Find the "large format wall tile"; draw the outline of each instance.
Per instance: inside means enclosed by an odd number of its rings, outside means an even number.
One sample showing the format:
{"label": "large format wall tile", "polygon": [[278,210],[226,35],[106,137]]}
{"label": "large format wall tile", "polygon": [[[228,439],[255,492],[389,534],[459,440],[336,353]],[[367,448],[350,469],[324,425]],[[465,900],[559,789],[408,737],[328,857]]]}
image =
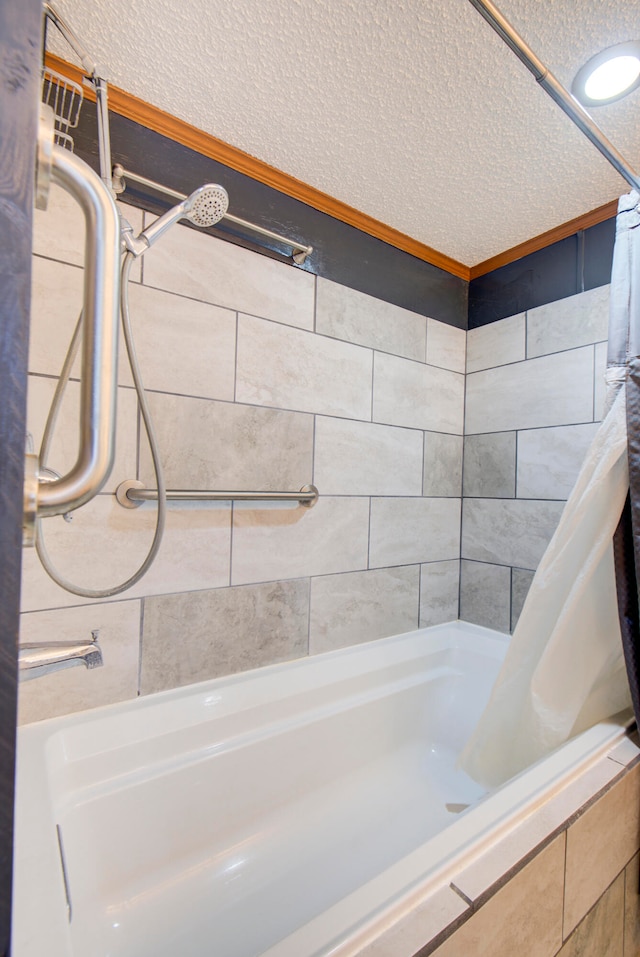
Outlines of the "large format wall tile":
{"label": "large format wall tile", "polygon": [[625,870],[625,900],[624,957],[638,957],[640,951],[640,858],[637,854],[633,857]]}
{"label": "large format wall tile", "polygon": [[[114,496],[101,495],[73,513],[73,522],[68,524],[58,517],[45,520],[46,541],[54,564],[62,574],[76,584],[91,588],[110,587],[125,580],[135,572],[146,555],[154,534],[155,506],[146,504],[137,509],[126,509],[116,503]],[[136,584],[123,593],[124,598],[223,586],[229,583],[231,509],[228,503],[203,504],[172,504],[168,510],[166,527],[160,551],[147,574]],[[80,604],[92,601],[63,590],[51,580],[43,570],[34,549],[25,549],[23,555],[22,608],[26,611]]]}
{"label": "large format wall tile", "polygon": [[429,364],[460,373],[465,373],[466,357],[466,331],[428,317],[427,324],[427,337],[426,360]]}
{"label": "large format wall tile", "polygon": [[[133,283],[130,288],[130,312],[135,346],[139,357],[145,389],[234,401],[235,367],[236,319],[235,312]],[[120,382],[133,384],[123,344],[120,351]]]}
{"label": "large format wall tile", "polygon": [[425,361],[426,322],[425,317],[331,281],[319,277],[317,281],[316,332],[408,358]]}
{"label": "large format wall tile", "polygon": [[459,560],[450,560],[421,565],[420,596],[420,628],[455,620],[459,617],[459,602],[460,564]]}
{"label": "large format wall tile", "polygon": [[309,652],[314,654],[413,630],[418,627],[419,585],[420,571],[418,565],[325,576],[312,579],[311,588]]}
{"label": "large format wall tile", "polygon": [[531,309],[527,313],[527,357],[531,358],[605,340],[608,334],[609,285],[589,290],[570,297]]}
{"label": "large format wall tile", "polygon": [[434,957],[514,957],[517,953],[527,957],[554,957],[562,944],[562,915],[565,837],[563,833],[529,863],[470,918],[465,924],[434,952]]}
{"label": "large format wall tile", "polygon": [[573,932],[560,951],[557,957],[623,957],[625,941],[624,907],[625,891],[625,875],[621,873],[579,925]]}
{"label": "large format wall tile", "polygon": [[[32,275],[29,352],[29,372],[59,377],[82,306],[83,270],[73,265],[68,265],[35,256],[32,260]],[[75,360],[72,372],[75,378],[80,376],[80,354]]]}
{"label": "large format wall tile", "polygon": [[422,491],[423,433],[418,431],[324,417],[316,417],[314,480],[322,495],[420,495]]}
{"label": "large format wall tile", "polygon": [[511,573],[511,632],[515,629],[534,577],[534,572],[526,569],[512,568]]}
{"label": "large format wall tile", "polygon": [[464,620],[503,632],[508,633],[510,629],[510,594],[511,570],[506,566],[462,560],[460,572],[460,617]]}
{"label": "large format wall tile", "polygon": [[183,225],[179,225],[167,233],[144,257],[144,284],[225,307],[308,329],[313,329],[315,279],[311,274],[201,233]]}
{"label": "large format wall tile", "polygon": [[[34,253],[55,260],[82,266],[84,262],[85,221],[80,205],[66,190],[53,183],[50,188],[46,211],[34,209],[32,248]],[[142,211],[119,201],[117,206],[133,228],[137,235],[142,228]],[[133,264],[131,274],[132,281],[139,281],[140,273],[139,262]]]}
{"label": "large format wall tile", "polygon": [[[84,223],[80,207],[69,195],[56,186],[52,186],[48,211],[44,212],[34,211],[33,249],[36,254],[32,260],[32,292],[30,322],[29,371],[59,376],[82,305],[84,273],[81,268],[84,258]],[[142,212],[124,205],[123,210],[137,232],[142,228]],[[140,262],[132,266],[130,291],[140,279]],[[74,376],[79,375],[80,361],[78,356],[73,369]]]}
{"label": "large format wall tile", "polygon": [[637,852],[640,845],[640,767],[636,767],[618,782],[567,830],[567,844],[564,927],[565,938],[573,930],[615,878]]}
{"label": "large format wall tile", "polygon": [[442,433],[426,432],[424,438],[424,468],[423,495],[430,496],[460,497],[462,484],[463,443],[462,436],[453,435]]}
{"label": "large format wall tile", "polygon": [[462,557],[472,560],[532,569],[536,568],[556,528],[563,509],[563,503],[543,501],[515,500],[465,499],[463,506],[462,537]]}
{"label": "large format wall tile", "polygon": [[[296,490],[311,481],[312,464],[313,420],[309,415],[158,393],[148,396],[154,421],[168,488],[239,490]],[[150,455],[145,439],[142,440],[140,471],[142,482],[153,483]]]}
{"label": "large format wall tile", "polygon": [[46,211],[35,210],[34,215],[32,248],[34,253],[67,263],[82,265],[84,261],[84,248],[85,220],[78,202],[65,190],[56,184],[52,184],[49,193]]}
{"label": "large format wall tile", "polygon": [[431,562],[457,559],[459,555],[460,531],[460,500],[443,498],[438,499],[418,498],[373,498],[371,504],[370,567]]}
{"label": "large format wall tile", "polygon": [[39,677],[36,681],[22,682],[19,691],[19,722],[26,723],[129,699],[137,696],[138,686],[140,614],[140,601],[119,601],[65,609],[56,609],[25,614],[21,617],[21,643],[43,643],[51,641],[83,642],[91,640],[92,631],[98,631],[98,641],[103,654],[103,667],[89,670],[79,667]]}
{"label": "large format wall tile", "polygon": [[506,364],[525,360],[526,336],[526,314],[521,313],[481,327],[469,330],[467,337],[466,371],[469,373]]}
{"label": "large format wall tile", "polygon": [[241,314],[238,320],[237,401],[367,420],[371,420],[371,396],[372,352],[367,349]]}
{"label": "large format wall tile", "polygon": [[594,373],[594,420],[599,421],[603,418],[606,395],[606,386],[605,377],[607,365],[607,359],[608,343],[598,343],[594,348],[595,352]]}
{"label": "large format wall tile", "polygon": [[145,694],[307,655],[309,580],[297,580],[146,598],[142,641],[141,692]]}
{"label": "large format wall tile", "polygon": [[468,905],[450,886],[442,885],[437,887],[410,909],[405,910],[402,917],[394,923],[390,921],[380,934],[358,951],[358,957],[405,957],[405,955],[417,955],[423,952],[425,943],[438,937],[448,926],[462,917],[468,909]]}
{"label": "large format wall tile", "polygon": [[341,498],[321,497],[313,508],[265,504],[261,506],[251,503],[238,503],[234,506],[233,531],[232,585],[297,577],[310,576],[365,569],[367,565],[369,498]]}
{"label": "large format wall tile", "polygon": [[545,499],[567,499],[577,477],[589,446],[598,428],[597,423],[572,426],[547,428],[519,432],[518,437],[517,495],[522,498]]}
{"label": "large format wall tile", "polygon": [[467,376],[466,433],[507,431],[547,426],[588,422],[593,421],[593,346],[473,373]]}
{"label": "large format wall tile", "polygon": [[464,462],[463,493],[465,497],[511,498],[515,496],[516,482],[516,432],[503,432],[464,436]]}
{"label": "large format wall tile", "polygon": [[464,407],[464,376],[454,372],[376,352],[374,367],[374,384],[373,415],[374,421],[403,426],[441,432],[462,434]]}
{"label": "large format wall tile", "polygon": [[[137,452],[137,437],[138,409],[136,395],[131,389],[119,388],[117,398],[116,450],[113,469],[102,491],[114,491],[120,482],[135,475]],[[80,384],[71,380],[67,386],[53,434],[53,438],[46,461],[46,465],[65,475],[73,466],[77,460],[79,437],[79,418]],[[27,427],[33,438],[35,451],[39,451],[43,432],[58,380],[30,375],[28,386],[28,404]]]}

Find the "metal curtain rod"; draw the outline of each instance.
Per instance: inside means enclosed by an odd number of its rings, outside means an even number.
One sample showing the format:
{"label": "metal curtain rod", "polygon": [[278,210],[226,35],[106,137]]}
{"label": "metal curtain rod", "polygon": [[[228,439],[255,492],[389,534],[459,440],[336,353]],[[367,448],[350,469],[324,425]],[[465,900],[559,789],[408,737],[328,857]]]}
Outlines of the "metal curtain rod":
{"label": "metal curtain rod", "polygon": [[493,3],[489,0],[468,0],[472,4],[533,75],[540,85],[605,157],[623,178],[636,190],[640,193],[640,178],[604,134],[578,100],[569,93],[533,52]]}
{"label": "metal curtain rod", "polygon": [[[313,246],[301,244],[243,219],[235,216],[227,212],[222,218],[241,227],[291,247],[294,251],[292,257],[295,263],[300,265],[305,262],[307,256],[313,252]],[[126,188],[126,179],[164,194],[169,197],[182,201],[187,198],[186,194],[174,190],[123,168],[119,163],[113,167],[113,181],[115,193],[122,193]]]}
{"label": "metal curtain rod", "polygon": [[[312,507],[318,502],[319,494],[317,487],[310,484],[304,486],[298,491],[230,491],[196,490],[166,490],[166,500],[179,501],[267,501],[277,502],[297,501],[301,506]],[[145,488],[141,482],[134,480],[128,480],[121,483],[116,490],[116,497],[119,503],[125,507],[134,508],[139,506],[145,501],[158,501],[158,489]]]}

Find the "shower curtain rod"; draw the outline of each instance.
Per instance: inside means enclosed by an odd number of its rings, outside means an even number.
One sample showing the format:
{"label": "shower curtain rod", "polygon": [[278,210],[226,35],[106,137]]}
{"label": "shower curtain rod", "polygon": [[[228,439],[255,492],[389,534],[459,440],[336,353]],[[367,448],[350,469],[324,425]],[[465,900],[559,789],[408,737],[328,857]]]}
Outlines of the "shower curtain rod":
{"label": "shower curtain rod", "polygon": [[640,192],[640,177],[626,161],[609,140],[576,98],[571,95],[533,52],[523,39],[490,0],[468,0],[472,4],[533,75],[540,85],[582,132],[604,156],[616,170],[636,191]]}
{"label": "shower curtain rod", "polygon": [[[298,243],[267,229],[235,216],[227,212],[222,218],[243,228],[293,248],[292,258],[296,264],[302,265],[313,251],[313,246]],[[126,190],[126,180],[145,186],[178,201],[182,201],[187,198],[186,194],[173,190],[145,177],[141,176],[123,168],[119,163],[113,166],[113,183],[114,191],[120,194]]]}

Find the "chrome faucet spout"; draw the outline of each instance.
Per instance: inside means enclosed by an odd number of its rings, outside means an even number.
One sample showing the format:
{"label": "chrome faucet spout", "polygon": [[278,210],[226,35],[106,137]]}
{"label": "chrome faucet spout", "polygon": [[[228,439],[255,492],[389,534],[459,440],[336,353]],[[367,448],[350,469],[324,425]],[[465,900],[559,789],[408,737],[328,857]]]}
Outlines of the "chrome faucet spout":
{"label": "chrome faucet spout", "polygon": [[89,670],[103,665],[102,650],[95,639],[90,641],[78,642],[63,642],[25,643],[19,647],[19,676],[21,680],[27,680],[79,665],[83,665]]}

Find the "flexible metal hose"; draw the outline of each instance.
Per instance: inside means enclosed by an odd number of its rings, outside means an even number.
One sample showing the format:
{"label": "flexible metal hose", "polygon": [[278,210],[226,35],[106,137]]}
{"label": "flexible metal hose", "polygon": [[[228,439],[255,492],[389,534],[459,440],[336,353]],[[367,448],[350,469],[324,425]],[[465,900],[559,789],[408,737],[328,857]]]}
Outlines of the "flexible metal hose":
{"label": "flexible metal hose", "polygon": [[[76,595],[89,598],[105,598],[120,594],[140,580],[150,567],[158,553],[164,532],[166,516],[166,487],[155,432],[145,392],[135,347],[131,325],[128,296],[129,275],[134,256],[128,251],[123,258],[121,277],[121,297],[120,308],[123,333],[130,367],[150,448],[158,495],[158,503],[154,536],[148,553],[136,572],[125,581],[108,588],[92,589],[77,585],[62,576],[53,564],[45,544],[41,518],[37,520],[36,550],[46,572],[59,586]],[[62,400],[80,344],[81,315],[75,328],[54,395],[45,427],[40,449],[40,466],[44,469]]]}

